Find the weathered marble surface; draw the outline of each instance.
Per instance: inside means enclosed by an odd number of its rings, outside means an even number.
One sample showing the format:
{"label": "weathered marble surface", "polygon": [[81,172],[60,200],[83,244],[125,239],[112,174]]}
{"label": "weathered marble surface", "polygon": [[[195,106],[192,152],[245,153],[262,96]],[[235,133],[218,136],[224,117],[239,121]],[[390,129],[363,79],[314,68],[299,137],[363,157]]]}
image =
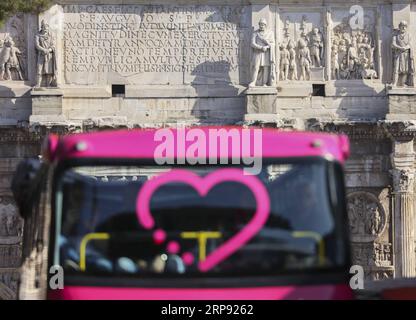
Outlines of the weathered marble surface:
{"label": "weathered marble surface", "polygon": [[225,6],[191,5],[184,6],[174,5],[69,5],[63,6],[64,22],[63,39],[65,68],[64,69],[65,84],[173,84],[239,83],[244,77],[243,71],[248,61],[247,52],[251,26],[249,19],[250,9],[246,6]]}

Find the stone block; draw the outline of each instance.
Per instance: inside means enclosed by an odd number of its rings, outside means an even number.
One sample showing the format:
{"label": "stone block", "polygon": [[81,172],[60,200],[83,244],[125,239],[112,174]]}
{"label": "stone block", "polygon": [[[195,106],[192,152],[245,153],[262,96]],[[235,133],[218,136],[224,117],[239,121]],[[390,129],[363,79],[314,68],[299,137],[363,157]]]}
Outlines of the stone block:
{"label": "stone block", "polygon": [[63,94],[62,90],[58,89],[45,88],[36,89],[32,90],[32,115],[62,115],[62,106]]}
{"label": "stone block", "polygon": [[311,96],[313,91],[311,83],[298,81],[300,82],[290,82],[286,81],[288,82],[279,82],[277,86],[278,93],[279,97],[299,97],[299,98]]}
{"label": "stone block", "polygon": [[310,72],[310,80],[313,81],[324,81],[325,79],[325,74],[324,72],[325,68],[323,67],[311,67]]}
{"label": "stone block", "polygon": [[388,90],[388,113],[386,116],[386,120],[416,120],[416,88],[392,88]]}
{"label": "stone block", "polygon": [[272,87],[255,87],[249,88],[246,92],[246,98],[247,110],[246,108],[248,114],[258,113],[263,114],[272,113],[276,113],[277,88]]}

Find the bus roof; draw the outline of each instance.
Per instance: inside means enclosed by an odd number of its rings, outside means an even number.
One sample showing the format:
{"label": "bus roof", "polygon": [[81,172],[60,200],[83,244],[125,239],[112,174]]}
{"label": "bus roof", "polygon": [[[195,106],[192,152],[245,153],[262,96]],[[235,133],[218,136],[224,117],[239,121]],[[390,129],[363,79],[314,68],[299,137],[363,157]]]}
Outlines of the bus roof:
{"label": "bus roof", "polygon": [[344,135],[339,135],[324,133],[300,132],[293,132],[270,128],[214,127],[190,127],[181,129],[166,128],[160,129],[143,129],[104,131],[69,135],[60,137],[53,135],[49,137],[43,153],[50,161],[62,161],[68,159],[86,158],[109,159],[154,159],[157,152],[162,152],[162,156],[171,155],[175,159],[184,158],[198,149],[197,155],[204,156],[208,158],[223,155],[244,156],[253,157],[253,154],[265,158],[285,158],[317,156],[336,160],[343,163],[349,155],[349,145],[348,138]]}

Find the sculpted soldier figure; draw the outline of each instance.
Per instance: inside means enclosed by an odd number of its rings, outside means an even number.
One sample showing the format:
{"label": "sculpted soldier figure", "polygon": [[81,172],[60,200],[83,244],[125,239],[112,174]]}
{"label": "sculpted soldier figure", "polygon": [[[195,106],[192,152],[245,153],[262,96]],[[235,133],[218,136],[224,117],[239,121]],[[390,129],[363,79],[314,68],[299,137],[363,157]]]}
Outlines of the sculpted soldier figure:
{"label": "sculpted soldier figure", "polygon": [[263,17],[259,22],[259,29],[254,32],[252,36],[251,46],[253,50],[252,63],[252,74],[251,81],[249,87],[256,86],[257,81],[259,81],[260,85],[267,86],[272,85],[275,79],[275,59],[274,55],[275,50],[274,45],[274,35],[272,31],[266,30],[267,22]]}
{"label": "sculpted soldier figure", "polygon": [[393,86],[414,86],[413,80],[414,72],[414,67],[413,52],[411,48],[411,38],[407,30],[408,25],[406,21],[401,21],[399,24],[399,31],[397,35],[393,36],[392,42],[393,58]]}
{"label": "sculpted soldier figure", "polygon": [[309,46],[310,44],[310,53],[312,61],[312,65],[316,67],[322,67],[321,63],[323,56],[323,38],[321,33],[318,28],[314,27],[310,39]]}
{"label": "sculpted soldier figure", "polygon": [[289,69],[289,52],[285,45],[283,44],[284,43],[280,44],[280,68],[281,80],[285,81],[286,80],[288,79]]}
{"label": "sculpted soldier figure", "polygon": [[14,70],[17,75],[17,80],[24,80],[22,69],[22,64],[20,59],[21,51],[16,47],[14,42],[12,38],[8,38],[4,41],[4,45],[0,52],[0,80],[13,80],[11,71]]}
{"label": "sculpted soldier figure", "polygon": [[57,65],[56,62],[56,51],[55,46],[51,32],[49,30],[49,26],[43,20],[41,24],[41,29],[35,38],[35,44],[37,51],[37,82],[36,87],[41,87],[43,77],[45,77],[45,82],[47,87],[56,86]]}
{"label": "sculpted soldier figure", "polygon": [[333,45],[332,48],[331,56],[332,72],[332,79],[337,80],[339,79],[339,62],[338,47],[337,45]]}
{"label": "sculpted soldier figure", "polygon": [[355,37],[352,37],[351,44],[348,50],[347,56],[348,58],[348,65],[350,73],[349,79],[356,79],[357,77],[358,65],[359,61],[359,57],[357,49],[357,41]]}
{"label": "sculpted soldier figure", "polygon": [[307,46],[306,42],[302,39],[300,39],[299,42],[299,53],[298,53],[301,70],[301,80],[309,80],[310,78],[310,68],[311,60],[309,48]]}
{"label": "sculpted soldier figure", "polygon": [[297,71],[296,56],[296,52],[294,42],[291,40],[290,39],[288,44],[289,58],[290,58],[289,61],[290,61],[289,66],[289,79],[292,80],[298,80]]}

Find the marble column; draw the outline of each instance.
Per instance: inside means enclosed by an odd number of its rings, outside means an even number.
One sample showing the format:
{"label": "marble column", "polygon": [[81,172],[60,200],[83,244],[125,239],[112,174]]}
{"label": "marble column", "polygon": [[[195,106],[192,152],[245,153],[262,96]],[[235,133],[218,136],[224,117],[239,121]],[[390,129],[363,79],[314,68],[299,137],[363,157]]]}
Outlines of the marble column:
{"label": "marble column", "polygon": [[416,277],[415,229],[416,225],[414,202],[414,182],[415,172],[414,168],[415,154],[413,144],[413,139],[403,141],[397,140],[393,142],[392,162],[393,168],[392,173],[393,179],[394,233],[394,247],[395,273],[395,277]]}

